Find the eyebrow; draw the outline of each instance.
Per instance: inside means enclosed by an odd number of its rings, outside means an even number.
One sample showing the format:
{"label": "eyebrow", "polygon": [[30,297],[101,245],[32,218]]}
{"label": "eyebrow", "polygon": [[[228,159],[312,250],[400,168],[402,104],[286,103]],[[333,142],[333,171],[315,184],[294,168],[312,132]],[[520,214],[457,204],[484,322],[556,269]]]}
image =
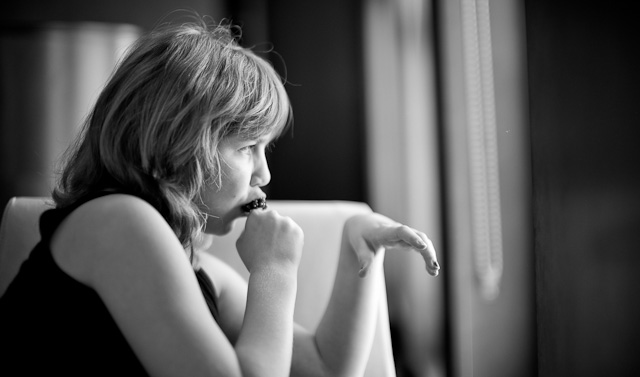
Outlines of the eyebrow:
{"label": "eyebrow", "polygon": [[274,132],[271,132],[269,133],[256,138],[248,139],[249,140],[253,140],[257,142],[262,143],[268,144],[271,143],[277,139],[277,138]]}

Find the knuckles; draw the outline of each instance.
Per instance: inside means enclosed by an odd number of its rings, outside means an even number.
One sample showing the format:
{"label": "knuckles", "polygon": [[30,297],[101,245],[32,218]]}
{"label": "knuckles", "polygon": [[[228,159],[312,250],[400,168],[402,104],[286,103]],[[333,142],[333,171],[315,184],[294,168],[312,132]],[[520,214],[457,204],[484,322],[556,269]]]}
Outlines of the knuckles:
{"label": "knuckles", "polygon": [[268,228],[273,227],[275,231],[280,231],[288,233],[292,233],[297,236],[303,236],[303,231],[293,219],[289,217],[280,215],[276,210],[264,210],[262,211],[258,211],[252,214],[248,221],[253,223],[256,222]]}
{"label": "knuckles", "polygon": [[248,219],[243,233],[237,243],[242,252],[247,252],[250,250],[261,250],[260,254],[267,259],[284,257],[285,259],[294,261],[300,259],[304,242],[304,234],[301,228],[294,220],[289,217],[281,215],[273,210],[260,210],[252,212]]}

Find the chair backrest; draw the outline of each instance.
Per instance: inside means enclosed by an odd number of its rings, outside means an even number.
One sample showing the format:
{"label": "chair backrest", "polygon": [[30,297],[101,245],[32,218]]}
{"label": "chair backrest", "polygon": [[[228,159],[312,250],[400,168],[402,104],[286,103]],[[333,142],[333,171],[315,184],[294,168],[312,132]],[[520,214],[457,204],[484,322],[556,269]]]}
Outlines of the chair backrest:
{"label": "chair backrest", "polygon": [[[355,214],[372,211],[365,203],[341,201],[269,201],[269,206],[284,215],[289,216],[299,224],[305,233],[305,247],[299,270],[298,292],[294,317],[297,322],[310,329],[316,329],[328,300],[332,289],[338,258],[342,227],[347,218]],[[27,257],[40,238],[38,226],[38,221],[41,213],[51,206],[49,198],[31,197],[17,197],[11,199],[5,208],[0,226],[0,298],[17,273],[21,264]],[[375,338],[365,375],[367,377],[396,377],[390,334],[385,283],[383,278],[378,282],[380,293],[380,300]],[[244,227],[244,221],[240,219],[231,234],[223,237],[216,237],[209,251],[229,264],[247,278],[248,273],[235,251],[235,241]]]}
{"label": "chair backrest", "polygon": [[28,256],[30,252],[40,239],[39,226],[39,217],[45,210],[52,207],[51,201],[47,198],[37,197],[15,197],[10,199],[5,207],[0,225],[0,297],[3,295],[6,289],[17,273],[22,263]]}

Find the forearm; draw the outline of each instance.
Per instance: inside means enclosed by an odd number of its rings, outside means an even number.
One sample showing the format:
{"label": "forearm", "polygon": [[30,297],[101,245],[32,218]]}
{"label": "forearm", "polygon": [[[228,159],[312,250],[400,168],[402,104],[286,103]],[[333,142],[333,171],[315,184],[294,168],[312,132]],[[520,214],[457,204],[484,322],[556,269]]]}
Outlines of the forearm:
{"label": "forearm", "polygon": [[337,375],[352,376],[361,375],[368,359],[375,332],[380,279],[382,272],[384,256],[384,250],[378,251],[367,275],[361,278],[358,274],[360,268],[357,258],[347,237],[343,235],[341,245],[340,257],[333,290],[327,309],[316,332],[316,343],[319,354],[328,370]]}
{"label": "forearm", "polygon": [[248,288],[247,305],[242,329],[235,347],[239,362],[245,376],[289,376],[292,353],[293,329],[293,317],[297,284],[296,269],[276,269],[261,270],[250,275]]}

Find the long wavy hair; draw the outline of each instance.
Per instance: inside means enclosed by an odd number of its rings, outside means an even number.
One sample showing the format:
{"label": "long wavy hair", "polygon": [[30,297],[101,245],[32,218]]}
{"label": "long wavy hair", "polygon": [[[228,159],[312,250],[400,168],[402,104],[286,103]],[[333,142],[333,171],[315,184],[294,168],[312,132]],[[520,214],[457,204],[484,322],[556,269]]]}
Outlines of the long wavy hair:
{"label": "long wavy hair", "polygon": [[193,259],[193,239],[204,226],[205,216],[199,207],[201,193],[205,185],[222,185],[218,145],[224,137],[234,134],[249,138],[256,138],[270,133],[281,134],[291,121],[291,107],[281,78],[269,63],[249,49],[240,46],[230,25],[221,24],[213,25],[198,17],[196,21],[174,25],[165,25],[140,38],[129,50],[112,75],[88,117],[79,136],[67,153],[66,162],[52,195],[58,209],[72,206],[99,192],[108,191],[123,192],[141,197],[155,207],[168,223]]}

